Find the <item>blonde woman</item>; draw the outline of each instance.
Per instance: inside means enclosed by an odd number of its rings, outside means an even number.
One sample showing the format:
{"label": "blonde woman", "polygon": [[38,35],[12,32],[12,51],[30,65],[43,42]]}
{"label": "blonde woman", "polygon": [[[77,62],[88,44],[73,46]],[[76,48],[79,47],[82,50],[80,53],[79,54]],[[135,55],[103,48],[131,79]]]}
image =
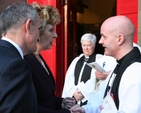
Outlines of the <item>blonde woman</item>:
{"label": "blonde woman", "polygon": [[44,50],[50,49],[54,40],[57,36],[57,34],[54,30],[54,28],[60,21],[60,15],[58,9],[52,6],[46,6],[40,5],[37,3],[33,3],[32,5],[36,10],[39,16],[41,21],[40,22],[41,24],[39,30],[40,36],[40,40],[38,40],[37,44],[37,48],[36,52],[33,53],[25,56],[25,58],[30,66],[30,67],[32,70],[33,77],[33,81],[35,86],[35,89],[37,93],[38,105],[38,112],[41,113],[70,113],[70,110],[67,110],[75,104],[75,102],[73,98],[65,98],[65,99],[55,96],[55,82],[52,73],[49,68],[40,54],[41,51]]}

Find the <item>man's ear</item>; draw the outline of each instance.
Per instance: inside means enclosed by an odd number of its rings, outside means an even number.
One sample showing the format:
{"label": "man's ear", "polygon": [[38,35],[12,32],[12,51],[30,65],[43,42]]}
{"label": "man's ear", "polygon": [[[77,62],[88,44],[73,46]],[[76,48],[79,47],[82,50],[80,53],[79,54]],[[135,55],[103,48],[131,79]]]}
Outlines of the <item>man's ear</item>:
{"label": "man's ear", "polygon": [[32,31],[32,20],[30,19],[28,19],[25,24],[26,33],[27,31],[30,35]]}
{"label": "man's ear", "polygon": [[119,34],[117,40],[118,41],[118,45],[120,45],[124,42],[125,38],[123,34]]}

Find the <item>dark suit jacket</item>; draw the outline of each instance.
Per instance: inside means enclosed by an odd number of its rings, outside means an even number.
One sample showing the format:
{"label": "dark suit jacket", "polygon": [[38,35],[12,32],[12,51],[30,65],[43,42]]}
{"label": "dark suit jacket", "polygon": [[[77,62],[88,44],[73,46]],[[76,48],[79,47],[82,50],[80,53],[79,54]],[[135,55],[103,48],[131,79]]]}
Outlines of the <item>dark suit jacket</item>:
{"label": "dark suit jacket", "polygon": [[[46,67],[48,70],[50,74],[48,74],[38,60],[34,55],[35,54],[29,54],[25,56],[25,58],[29,64],[31,69],[32,69],[33,80],[35,87],[37,95],[38,101],[38,109],[39,113],[70,113],[70,111],[68,110],[61,109],[62,98],[56,97],[54,91],[55,93],[55,83],[54,78],[50,70],[46,64]],[[40,56],[44,62],[45,64],[45,62],[41,56]]]}
{"label": "dark suit jacket", "polygon": [[37,105],[36,94],[32,79],[31,71],[27,63],[24,59],[22,59],[18,51],[13,45],[8,42],[4,40],[0,40],[0,113],[37,113]]}

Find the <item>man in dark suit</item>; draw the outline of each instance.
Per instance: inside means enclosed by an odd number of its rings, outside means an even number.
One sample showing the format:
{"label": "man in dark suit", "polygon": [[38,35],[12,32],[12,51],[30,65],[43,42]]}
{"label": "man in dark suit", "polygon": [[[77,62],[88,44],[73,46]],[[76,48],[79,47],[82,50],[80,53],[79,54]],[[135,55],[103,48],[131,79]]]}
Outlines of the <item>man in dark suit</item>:
{"label": "man in dark suit", "polygon": [[32,78],[31,72],[28,65],[24,59],[23,60],[23,56],[36,50],[36,43],[39,37],[39,33],[38,31],[40,24],[40,19],[35,10],[33,7],[25,3],[19,2],[18,2],[11,5],[3,11],[1,15],[0,16],[0,32],[2,36],[1,40],[0,41],[0,113],[37,113],[37,105],[36,94],[33,83]]}

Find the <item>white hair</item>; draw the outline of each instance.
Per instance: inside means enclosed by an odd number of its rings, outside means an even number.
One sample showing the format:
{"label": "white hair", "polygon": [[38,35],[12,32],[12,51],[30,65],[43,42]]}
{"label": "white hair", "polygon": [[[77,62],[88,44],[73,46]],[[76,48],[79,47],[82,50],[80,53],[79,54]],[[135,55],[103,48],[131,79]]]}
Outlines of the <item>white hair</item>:
{"label": "white hair", "polygon": [[92,43],[93,47],[95,46],[97,39],[96,41],[96,36],[95,35],[90,33],[88,33],[84,34],[81,38],[81,41],[80,41],[82,45],[82,41],[90,41]]}

